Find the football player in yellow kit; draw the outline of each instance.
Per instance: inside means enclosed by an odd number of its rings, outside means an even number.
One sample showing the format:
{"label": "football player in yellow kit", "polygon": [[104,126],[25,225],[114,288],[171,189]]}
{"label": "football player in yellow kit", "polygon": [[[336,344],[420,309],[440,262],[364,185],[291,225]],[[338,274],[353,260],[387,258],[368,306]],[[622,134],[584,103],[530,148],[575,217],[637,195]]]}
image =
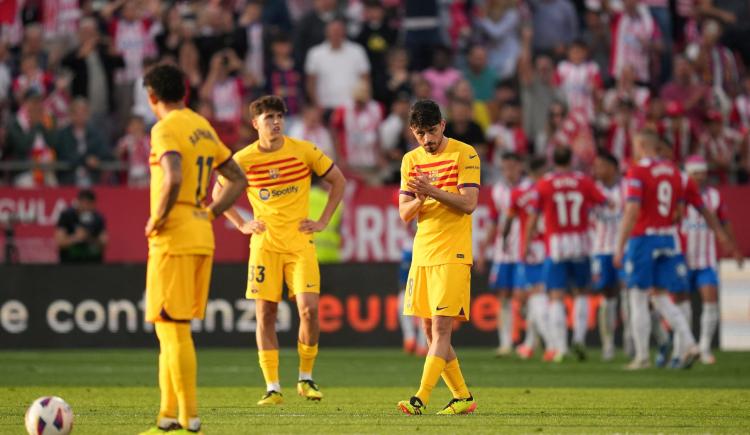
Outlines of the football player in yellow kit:
{"label": "football player in yellow kit", "polygon": [[[160,344],[159,367],[159,384],[161,392],[161,404],[156,427],[143,433],[200,433],[201,423],[197,413],[196,382],[197,361],[189,321],[203,318],[208,295],[214,248],[214,240],[211,220],[232,205],[247,185],[243,172],[231,158],[231,152],[220,140],[208,121],[185,106],[183,100],[185,95],[184,74],[171,64],[153,67],[144,77],[150,105],[159,120],[152,129],[150,204],[150,215],[145,231],[149,246],[146,292],[146,321],[153,322]],[[211,174],[215,168],[226,180],[224,191],[209,205],[204,203]]]}
{"label": "football player in yellow kit", "polygon": [[421,317],[430,344],[419,389],[413,397],[398,403],[398,408],[406,414],[415,415],[423,414],[426,409],[432,390],[441,376],[453,394],[453,399],[437,414],[468,414],[475,410],[476,404],[465,383],[456,354],[451,344],[451,335],[454,318],[468,322],[470,303],[470,270],[472,263],[472,214],[477,205],[480,179],[480,160],[476,151],[469,145],[444,136],[445,122],[437,104],[429,100],[422,100],[414,103],[409,116],[409,126],[420,146],[403,156],[401,171],[401,188],[399,198],[399,214],[406,223],[417,218],[417,231],[414,239],[413,258],[407,282],[403,314]]}
{"label": "football player in yellow kit", "polygon": [[[275,328],[278,305],[282,298],[283,282],[287,284],[290,299],[296,300],[300,318],[300,326],[297,346],[300,360],[297,393],[311,400],[321,400],[323,395],[312,377],[312,370],[318,351],[319,328],[318,307],[320,288],[320,276],[313,235],[325,228],[343,196],[346,181],[340,170],[315,144],[283,135],[285,107],[283,100],[275,96],[267,96],[255,100],[250,107],[253,126],[258,130],[259,139],[236,153],[233,157],[247,177],[248,183],[247,193],[255,218],[247,222],[232,207],[224,214],[243,234],[251,234],[246,297],[256,301],[257,330],[256,335],[260,364],[268,390],[257,404],[266,405],[282,404],[283,400],[278,372],[279,358],[279,346]],[[326,206],[319,220],[308,220],[311,179],[313,172],[331,185]],[[223,179],[214,188],[214,195],[222,193]]]}

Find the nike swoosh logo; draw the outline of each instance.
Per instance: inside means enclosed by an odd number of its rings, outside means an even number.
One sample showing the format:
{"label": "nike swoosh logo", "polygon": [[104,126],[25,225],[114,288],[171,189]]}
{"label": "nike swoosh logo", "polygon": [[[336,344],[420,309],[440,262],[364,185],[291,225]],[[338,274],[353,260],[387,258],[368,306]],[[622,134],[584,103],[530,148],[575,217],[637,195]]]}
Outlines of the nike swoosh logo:
{"label": "nike swoosh logo", "polygon": [[439,311],[444,309],[448,307],[447,306],[441,307],[438,306],[437,308],[436,306],[436,310]]}
{"label": "nike swoosh logo", "polygon": [[474,155],[470,156],[469,155],[469,159],[473,159],[473,158],[477,157],[477,154]]}
{"label": "nike swoosh logo", "polygon": [[307,289],[308,288],[312,288],[317,286],[313,284],[312,284],[306,284]]}

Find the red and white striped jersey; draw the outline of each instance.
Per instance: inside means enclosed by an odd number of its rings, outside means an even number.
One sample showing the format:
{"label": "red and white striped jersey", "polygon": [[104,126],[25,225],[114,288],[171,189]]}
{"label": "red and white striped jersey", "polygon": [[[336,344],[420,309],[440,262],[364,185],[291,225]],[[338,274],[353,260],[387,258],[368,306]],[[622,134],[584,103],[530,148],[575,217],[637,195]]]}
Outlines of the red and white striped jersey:
{"label": "red and white striped jersey", "polygon": [[[511,190],[511,204],[510,215],[517,217],[520,222],[520,228],[519,247],[523,247],[526,229],[530,221],[530,213],[534,208],[538,194],[535,188],[535,183],[530,180],[526,180]],[[541,264],[545,258],[544,228],[542,219],[537,219],[538,224],[534,238],[529,244],[528,253],[520,252],[520,256],[526,264]]]}
{"label": "red and white striped jersey", "polygon": [[659,30],[648,9],[644,5],[640,5],[636,16],[631,16],[623,12],[615,15],[611,22],[611,32],[612,36],[610,66],[612,76],[619,78],[624,66],[632,66],[639,81],[646,82],[650,81],[649,52],[646,45],[652,41],[662,39]]}
{"label": "red and white striped jersey", "polygon": [[379,132],[379,127],[383,120],[383,110],[380,104],[373,100],[371,100],[360,107],[352,101],[348,102],[334,111],[331,122],[341,145],[343,154],[340,158],[347,162],[349,166],[371,168],[376,167],[381,150]]}
{"label": "red and white striped jersey", "polygon": [[[685,206],[693,211],[700,212],[705,206],[697,185],[683,170],[680,174],[681,180],[681,184],[684,196]],[[687,248],[687,236],[682,229],[681,224],[678,228],[678,235],[676,243],[679,252],[685,253]]]}
{"label": "red and white striped jersey", "polygon": [[555,82],[560,89],[566,100],[569,110],[580,110],[584,112],[590,121],[594,116],[594,91],[602,88],[602,81],[598,65],[592,61],[585,62],[577,65],[568,61],[563,61],[558,64],[555,75]]}
{"label": "red and white striped jersey", "polygon": [[688,117],[682,117],[677,119],[666,118],[659,124],[659,133],[671,143],[674,153],[673,160],[679,163],[683,161],[686,157],[690,155],[696,136],[695,128],[692,125]]}
{"label": "red and white striped jersey", "polygon": [[242,116],[243,94],[243,84],[240,78],[229,76],[225,80],[215,82],[214,86],[211,92],[211,96],[214,112],[214,117],[219,121],[236,123],[241,121]]}
{"label": "red and white striped jersey", "polygon": [[[694,207],[689,207],[685,218],[682,223],[682,232],[686,235],[687,245],[685,255],[687,264],[689,269],[715,268],[717,264],[716,242],[714,233],[708,226],[702,215]],[[726,211],[718,190],[712,187],[708,187],[701,192],[702,201],[708,209],[716,214],[722,224],[726,219]]]}
{"label": "red and white striped jersey", "polygon": [[615,206],[613,209],[607,206],[598,206],[593,209],[594,224],[593,239],[593,253],[598,255],[601,254],[614,254],[617,240],[619,226],[623,215],[624,203],[624,183],[619,179],[613,186],[607,186],[601,182],[597,181],[596,186]]}
{"label": "red and white striped jersey", "polygon": [[603,193],[597,188],[591,178],[579,172],[567,171],[556,171],[545,176],[537,184],[536,189],[538,193],[535,209],[544,216],[546,255],[555,261],[585,258],[589,256],[591,251],[591,243],[589,219],[589,213],[593,206],[604,204],[607,200]]}
{"label": "red and white striped jersey", "polygon": [[151,33],[152,21],[145,19],[132,21],[127,21],[123,19],[114,19],[110,24],[109,32],[113,42],[114,46],[122,56],[125,62],[125,68],[119,71],[117,78],[120,83],[135,81],[143,75],[143,60],[156,55],[157,50],[153,35]]}
{"label": "red and white striped jersey", "polygon": [[734,127],[742,131],[746,131],[750,130],[750,96],[742,94],[735,98],[732,111],[731,118]]}
{"label": "red and white striped jersey", "polygon": [[611,153],[621,162],[630,162],[632,154],[633,139],[638,130],[638,122],[635,118],[631,118],[627,124],[622,124],[616,120],[609,127],[607,135],[607,150]]}
{"label": "red and white striped jersey", "polygon": [[[521,247],[520,239],[521,231],[521,226],[520,219],[514,219],[511,225],[511,229],[506,241],[508,247],[503,246],[502,231],[511,209],[511,193],[514,187],[504,182],[500,182],[492,186],[490,208],[490,218],[496,223],[498,230],[493,249],[493,261],[496,263],[513,263],[521,261],[520,251]],[[525,182],[523,179],[519,185]]]}

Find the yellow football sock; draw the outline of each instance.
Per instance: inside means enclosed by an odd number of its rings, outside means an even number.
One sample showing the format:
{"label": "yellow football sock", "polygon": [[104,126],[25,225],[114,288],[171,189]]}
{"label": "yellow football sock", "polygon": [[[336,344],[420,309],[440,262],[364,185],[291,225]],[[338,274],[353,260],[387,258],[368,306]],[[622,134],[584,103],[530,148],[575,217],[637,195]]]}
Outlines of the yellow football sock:
{"label": "yellow football sock", "polygon": [[161,395],[160,409],[158,419],[176,419],[178,414],[178,405],[176,393],[172,385],[167,353],[168,354],[167,343],[160,343],[161,350],[159,356],[159,384]]}
{"label": "yellow football sock", "polygon": [[167,343],[167,360],[172,387],[176,395],[179,412],[179,422],[184,427],[189,427],[191,419],[197,419],[197,364],[195,350],[191,334],[190,323],[184,322],[156,322],[156,332],[161,342]]}
{"label": "yellow football sock", "polygon": [[419,389],[415,396],[419,398],[425,406],[427,405],[432,391],[443,371],[446,365],[446,361],[440,357],[434,356],[427,356],[424,367]]}
{"label": "yellow football sock", "polygon": [[302,373],[311,374],[313,369],[316,357],[318,353],[318,344],[312,345],[307,345],[302,343],[298,341],[298,352],[300,361],[299,366],[299,371]]}
{"label": "yellow football sock", "polygon": [[279,376],[278,372],[279,364],[279,352],[278,348],[273,350],[259,350],[259,361],[265,381],[267,385],[279,382]]}
{"label": "yellow football sock", "polygon": [[454,398],[461,399],[469,398],[470,394],[460,368],[457,357],[446,364],[442,373],[442,378],[452,393]]}

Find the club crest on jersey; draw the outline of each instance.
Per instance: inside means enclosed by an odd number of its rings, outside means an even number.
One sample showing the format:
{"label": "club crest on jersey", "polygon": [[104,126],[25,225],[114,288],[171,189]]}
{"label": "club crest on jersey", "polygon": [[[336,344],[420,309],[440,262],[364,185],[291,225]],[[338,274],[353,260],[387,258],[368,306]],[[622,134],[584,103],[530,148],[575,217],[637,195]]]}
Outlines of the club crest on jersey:
{"label": "club crest on jersey", "polygon": [[437,170],[433,170],[429,172],[429,178],[430,182],[434,182],[438,180],[439,176],[439,171]]}
{"label": "club crest on jersey", "polygon": [[264,188],[261,188],[259,192],[259,198],[264,201],[269,199],[270,197],[270,192],[268,189]]}
{"label": "club crest on jersey", "polygon": [[280,176],[280,170],[277,168],[273,168],[268,170],[270,179],[274,180],[279,178]]}

